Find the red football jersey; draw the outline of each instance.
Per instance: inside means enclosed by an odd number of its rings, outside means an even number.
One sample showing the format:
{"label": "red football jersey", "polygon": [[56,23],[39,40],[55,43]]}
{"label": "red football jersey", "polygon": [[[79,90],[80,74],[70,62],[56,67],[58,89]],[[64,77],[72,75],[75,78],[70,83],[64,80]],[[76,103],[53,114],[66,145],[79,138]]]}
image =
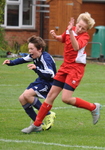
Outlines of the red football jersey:
{"label": "red football jersey", "polygon": [[89,38],[89,36],[87,32],[77,35],[75,32],[75,28],[77,27],[73,27],[73,29],[72,27],[73,33],[79,44],[79,48],[81,48],[77,51],[74,51],[73,47],[72,46],[70,38],[70,34],[68,30],[66,30],[62,35],[62,36],[63,41],[61,42],[65,43],[64,48],[64,62],[68,64],[75,63],[79,63],[86,64],[86,55],[85,48],[88,42]]}

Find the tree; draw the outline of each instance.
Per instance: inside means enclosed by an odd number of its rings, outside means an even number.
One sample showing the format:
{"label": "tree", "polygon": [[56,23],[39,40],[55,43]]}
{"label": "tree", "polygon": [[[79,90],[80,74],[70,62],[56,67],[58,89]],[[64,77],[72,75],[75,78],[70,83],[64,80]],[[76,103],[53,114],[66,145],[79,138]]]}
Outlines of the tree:
{"label": "tree", "polygon": [[0,24],[2,24],[4,19],[3,18],[4,12],[5,0],[0,0],[1,1],[0,4]]}
{"label": "tree", "polygon": [[4,33],[5,33],[4,28],[1,27],[1,24],[3,24],[4,18],[4,10],[5,4],[5,0],[0,0],[0,49],[5,49],[7,44],[6,40],[5,42]]}

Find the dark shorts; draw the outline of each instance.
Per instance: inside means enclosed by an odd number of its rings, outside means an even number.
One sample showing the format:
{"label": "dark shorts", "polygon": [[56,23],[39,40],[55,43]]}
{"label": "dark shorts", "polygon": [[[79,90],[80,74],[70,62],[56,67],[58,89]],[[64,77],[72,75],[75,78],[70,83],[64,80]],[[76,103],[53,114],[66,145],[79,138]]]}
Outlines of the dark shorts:
{"label": "dark shorts", "polygon": [[56,80],[54,80],[53,83],[53,85],[60,87],[63,89],[68,89],[66,90],[74,91],[75,89],[66,83]]}
{"label": "dark shorts", "polygon": [[41,81],[43,82],[36,82],[36,81],[32,83],[26,88],[28,89],[32,88],[35,92],[37,95],[37,97],[44,99],[45,99],[51,87],[51,84],[49,84],[45,82]]}

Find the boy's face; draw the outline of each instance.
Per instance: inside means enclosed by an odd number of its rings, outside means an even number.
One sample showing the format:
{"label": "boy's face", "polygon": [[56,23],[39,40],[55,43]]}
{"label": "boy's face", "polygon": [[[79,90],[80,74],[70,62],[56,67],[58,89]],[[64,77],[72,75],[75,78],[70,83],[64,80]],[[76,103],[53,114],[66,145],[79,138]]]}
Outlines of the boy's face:
{"label": "boy's face", "polygon": [[81,20],[76,24],[76,31],[75,29],[76,34],[80,34],[86,32],[88,27],[87,23],[85,21]]}
{"label": "boy's face", "polygon": [[42,52],[42,48],[39,50],[35,47],[33,43],[29,43],[28,46],[29,54],[30,52],[31,56],[33,59],[38,58],[41,56]]}

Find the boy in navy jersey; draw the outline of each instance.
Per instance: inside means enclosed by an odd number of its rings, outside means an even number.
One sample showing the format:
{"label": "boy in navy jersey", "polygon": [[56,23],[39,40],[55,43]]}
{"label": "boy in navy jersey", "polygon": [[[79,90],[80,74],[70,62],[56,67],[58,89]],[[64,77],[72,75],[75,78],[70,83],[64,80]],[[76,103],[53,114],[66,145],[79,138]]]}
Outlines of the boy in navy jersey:
{"label": "boy in navy jersey", "polygon": [[[38,78],[28,86],[26,90],[20,95],[19,100],[21,104],[25,111],[34,122],[35,120],[37,115],[34,109],[32,108],[34,107],[39,110],[41,103],[38,98],[40,98],[45,99],[52,85],[53,79],[55,75],[56,71],[56,66],[54,61],[50,54],[44,51],[46,46],[46,44],[42,38],[41,37],[33,36],[28,39],[28,45],[29,55],[25,56],[27,57],[18,58],[14,60],[8,60],[8,59],[3,62],[3,64],[7,64],[9,66],[20,65],[18,64],[28,63],[32,61],[34,63],[26,65],[28,68],[33,70],[38,76]],[[42,124],[42,128],[45,130],[47,130],[53,125],[55,116],[55,113],[51,111],[52,112],[48,112],[45,119],[44,124]]]}
{"label": "boy in navy jersey", "polygon": [[74,27],[74,18],[71,18],[66,30],[63,34],[57,36],[54,30],[51,30],[50,32],[52,36],[52,37],[59,41],[63,43],[65,43],[64,48],[64,61],[60,67],[54,78],[53,84],[44,102],[41,106],[35,121],[34,124],[33,124],[26,128],[22,130],[22,132],[27,133],[36,132],[40,130],[41,131],[42,129],[41,124],[44,118],[48,112],[52,107],[53,103],[55,99],[62,90],[62,101],[67,104],[70,105],[72,105],[76,107],[83,108],[91,112],[91,113],[93,120],[93,124],[95,124],[98,122],[100,115],[100,104],[98,103],[91,103],[82,99],[77,97],[73,97],[73,94],[75,90],[78,86],[84,74],[84,72],[86,64],[86,55],[85,48],[88,42],[89,38],[87,31],[92,28],[95,23],[95,21],[94,20],[88,12],[78,15],[80,16],[77,19],[76,25]]}

